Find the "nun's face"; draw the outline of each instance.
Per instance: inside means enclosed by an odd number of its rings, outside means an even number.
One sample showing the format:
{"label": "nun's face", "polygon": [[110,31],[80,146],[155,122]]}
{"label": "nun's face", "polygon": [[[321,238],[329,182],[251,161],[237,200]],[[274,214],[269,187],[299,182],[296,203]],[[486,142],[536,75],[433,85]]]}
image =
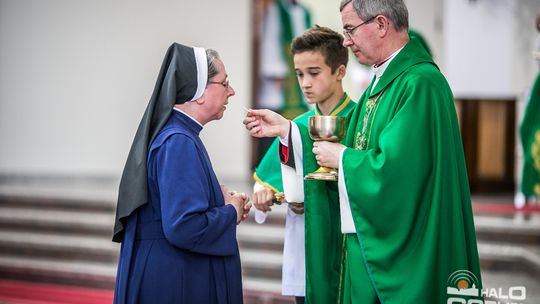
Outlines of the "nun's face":
{"label": "nun's face", "polygon": [[211,79],[209,81],[206,88],[204,93],[206,106],[206,112],[209,116],[209,121],[214,120],[218,120],[222,118],[227,105],[229,97],[235,95],[235,91],[229,84],[224,64],[220,60],[216,60],[216,65],[219,73]]}

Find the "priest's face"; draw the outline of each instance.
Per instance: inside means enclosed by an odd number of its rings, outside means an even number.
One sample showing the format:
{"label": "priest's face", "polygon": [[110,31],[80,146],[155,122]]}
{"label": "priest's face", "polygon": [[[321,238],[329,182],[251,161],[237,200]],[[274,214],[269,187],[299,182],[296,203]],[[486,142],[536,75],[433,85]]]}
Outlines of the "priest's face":
{"label": "priest's face", "polygon": [[324,103],[336,94],[342,94],[341,87],[341,81],[344,75],[345,68],[344,65],[332,73],[331,69],[332,68],[325,63],[325,59],[322,53],[318,51],[308,51],[295,54],[293,59],[298,82],[308,103],[313,104],[318,104],[322,105]]}
{"label": "priest's face", "polygon": [[229,84],[224,64],[219,59],[215,63],[219,73],[209,80],[204,95],[204,110],[208,117],[208,121],[217,120],[222,118],[228,102],[228,98],[235,95],[235,91]]}
{"label": "priest's face", "polygon": [[352,2],[344,7],[341,13],[341,17],[344,31],[344,38],[343,45],[351,49],[351,50],[358,59],[359,62],[363,64],[372,65],[380,62],[377,50],[378,49],[377,24],[373,18],[365,20],[360,19],[353,6]]}

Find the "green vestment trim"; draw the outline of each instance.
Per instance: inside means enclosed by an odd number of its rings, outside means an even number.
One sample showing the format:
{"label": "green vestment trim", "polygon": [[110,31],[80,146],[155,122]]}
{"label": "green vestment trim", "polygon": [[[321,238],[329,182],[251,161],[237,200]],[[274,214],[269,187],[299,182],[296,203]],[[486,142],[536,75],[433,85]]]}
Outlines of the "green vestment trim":
{"label": "green vestment trim", "polygon": [[[429,55],[414,38],[393,59],[373,90],[367,89],[349,118],[349,124],[345,143],[348,147],[343,154],[343,174],[354,222],[362,253],[353,256],[348,252],[347,258],[362,259],[367,269],[372,285],[367,287],[375,290],[381,303],[448,303],[447,287],[457,287],[447,282],[455,271],[469,271],[476,276],[475,288],[481,289],[481,279],[475,232],[463,149],[452,92],[447,82]],[[367,145],[362,149],[355,149],[355,142],[368,116]],[[371,114],[367,112],[368,100],[378,97]],[[355,303],[363,303],[360,297]]]}
{"label": "green vestment trim", "polygon": [[[339,202],[336,182],[316,181],[304,181],[305,225],[306,279],[306,303],[340,303],[340,290],[343,253],[343,236],[340,230]],[[254,175],[255,180],[272,190],[283,191],[280,162],[278,153],[279,139],[276,139],[263,158]],[[302,138],[303,164],[304,175],[314,171],[319,167],[312,152],[313,142],[308,133],[308,117],[321,114],[317,108],[303,114],[294,120],[298,127]],[[356,104],[345,94],[339,104],[331,111],[330,115],[347,117]]]}
{"label": "green vestment trim", "polygon": [[522,174],[521,189],[522,193],[528,197],[533,196],[540,197],[540,72],[536,78],[535,82],[533,86],[522,123],[520,127],[520,134],[524,155],[523,170]]}

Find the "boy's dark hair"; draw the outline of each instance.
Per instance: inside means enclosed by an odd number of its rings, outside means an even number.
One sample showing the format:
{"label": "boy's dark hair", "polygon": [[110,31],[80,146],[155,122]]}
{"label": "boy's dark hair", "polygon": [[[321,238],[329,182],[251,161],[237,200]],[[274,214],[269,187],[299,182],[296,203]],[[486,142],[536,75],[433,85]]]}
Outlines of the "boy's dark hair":
{"label": "boy's dark hair", "polygon": [[304,52],[311,51],[318,51],[323,55],[326,64],[331,68],[331,72],[334,73],[340,65],[346,66],[348,61],[348,52],[347,48],[343,46],[343,37],[338,33],[326,27],[315,25],[307,30],[301,35],[294,39],[291,45],[291,51],[293,55]]}

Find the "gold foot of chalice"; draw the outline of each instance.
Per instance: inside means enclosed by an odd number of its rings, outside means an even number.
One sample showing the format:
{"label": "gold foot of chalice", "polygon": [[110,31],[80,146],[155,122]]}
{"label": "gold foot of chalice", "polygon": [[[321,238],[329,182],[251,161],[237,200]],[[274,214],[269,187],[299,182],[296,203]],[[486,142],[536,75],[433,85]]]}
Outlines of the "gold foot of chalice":
{"label": "gold foot of chalice", "polygon": [[[313,116],[308,119],[309,136],[315,141],[322,141],[339,142],[345,135],[346,120],[344,117],[328,116]],[[308,174],[304,177],[307,180],[313,180],[336,181],[338,180],[338,176],[337,169],[325,167],[321,166],[318,170]]]}

